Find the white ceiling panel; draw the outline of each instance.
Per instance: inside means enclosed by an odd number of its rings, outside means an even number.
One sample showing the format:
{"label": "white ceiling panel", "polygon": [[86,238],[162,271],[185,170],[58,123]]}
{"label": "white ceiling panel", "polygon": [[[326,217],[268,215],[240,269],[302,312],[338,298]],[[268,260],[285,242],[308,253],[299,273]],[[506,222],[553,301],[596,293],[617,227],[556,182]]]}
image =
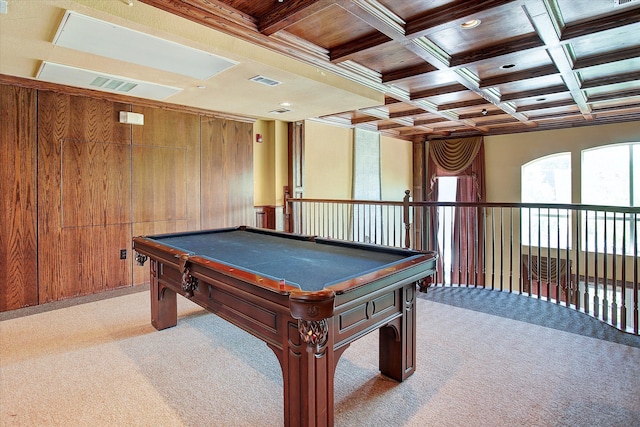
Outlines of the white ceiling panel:
{"label": "white ceiling panel", "polygon": [[145,66],[199,79],[206,80],[227,69],[237,64],[237,62],[200,50],[107,22],[71,11],[66,11],[53,41],[54,45],[68,48],[118,60]]}
{"label": "white ceiling panel", "polygon": [[89,70],[44,61],[37,74],[37,79],[49,82],[110,92],[124,94],[137,97],[158,100],[163,100],[181,91],[182,89],[150,82],[146,82]]}

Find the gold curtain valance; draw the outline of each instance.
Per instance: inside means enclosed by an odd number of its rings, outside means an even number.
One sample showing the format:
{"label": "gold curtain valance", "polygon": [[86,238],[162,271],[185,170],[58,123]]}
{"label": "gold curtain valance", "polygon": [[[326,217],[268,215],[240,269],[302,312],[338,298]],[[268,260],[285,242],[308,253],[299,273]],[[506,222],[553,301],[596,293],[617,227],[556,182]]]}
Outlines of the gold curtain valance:
{"label": "gold curtain valance", "polygon": [[463,171],[471,165],[479,151],[483,140],[482,136],[469,138],[445,140],[437,140],[429,142],[429,153],[436,165],[443,170],[449,173],[459,173]]}

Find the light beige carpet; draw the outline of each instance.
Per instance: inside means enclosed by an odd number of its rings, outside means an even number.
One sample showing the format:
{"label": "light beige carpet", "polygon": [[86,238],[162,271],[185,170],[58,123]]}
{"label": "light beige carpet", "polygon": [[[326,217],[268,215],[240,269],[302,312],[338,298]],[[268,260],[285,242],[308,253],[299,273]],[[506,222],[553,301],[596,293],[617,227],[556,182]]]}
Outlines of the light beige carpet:
{"label": "light beige carpet", "polygon": [[[282,378],[276,358],[264,343],[180,297],[178,326],[158,333],[150,324],[148,291],[133,294],[0,321],[0,426],[282,426]],[[335,390],[336,426],[640,426],[640,349],[440,303],[418,299],[418,364],[416,373],[402,384],[381,376],[377,370],[377,353],[367,349],[377,344],[377,332],[357,341],[345,352],[338,365]]]}

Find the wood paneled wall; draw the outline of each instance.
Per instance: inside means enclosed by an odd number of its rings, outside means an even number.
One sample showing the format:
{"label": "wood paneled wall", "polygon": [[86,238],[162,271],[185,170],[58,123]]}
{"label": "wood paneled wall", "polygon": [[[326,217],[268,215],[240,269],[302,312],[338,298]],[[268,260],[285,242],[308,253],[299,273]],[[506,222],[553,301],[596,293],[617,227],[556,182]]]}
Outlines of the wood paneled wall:
{"label": "wood paneled wall", "polygon": [[[1,195],[3,213],[0,242],[0,258],[8,267],[0,270],[0,310],[6,310],[148,282],[148,268],[135,265],[131,242],[133,236],[253,223],[253,179],[252,124],[211,117],[196,113],[144,106],[49,91],[0,85],[2,106]],[[119,111],[132,111],[145,114],[145,126],[122,125],[118,120]],[[127,259],[120,259],[121,250],[127,250]]]}
{"label": "wood paneled wall", "polygon": [[36,90],[18,87],[0,86],[0,312],[19,307],[37,304],[37,255],[36,168]]}
{"label": "wood paneled wall", "polygon": [[[207,192],[207,197],[202,197],[202,229],[224,227],[230,224],[254,224],[253,209],[253,167],[252,124],[206,117],[202,117],[202,182],[203,192]],[[245,159],[251,159],[250,168]],[[252,188],[250,193],[241,189]],[[230,185],[219,185],[225,181]]]}
{"label": "wood paneled wall", "polygon": [[38,95],[38,277],[40,304],[80,295],[89,294],[129,285],[131,281],[130,263],[119,258],[119,249],[129,247],[130,231],[130,126],[117,123],[118,112],[130,108],[124,104],[51,92],[40,91]]}

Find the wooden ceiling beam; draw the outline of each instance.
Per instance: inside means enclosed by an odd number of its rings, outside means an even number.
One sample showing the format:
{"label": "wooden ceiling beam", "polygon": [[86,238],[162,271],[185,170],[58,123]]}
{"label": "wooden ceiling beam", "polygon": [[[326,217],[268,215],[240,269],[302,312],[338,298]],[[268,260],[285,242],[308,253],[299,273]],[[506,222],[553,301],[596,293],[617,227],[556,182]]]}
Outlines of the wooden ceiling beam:
{"label": "wooden ceiling beam", "polygon": [[463,65],[522,51],[532,49],[543,48],[545,44],[536,33],[528,34],[498,45],[492,46],[489,48],[485,47],[472,51],[459,54],[451,57],[449,66],[454,67],[463,66]]}
{"label": "wooden ceiling beam", "polygon": [[330,50],[330,62],[341,62],[349,59],[353,56],[366,50],[378,47],[383,44],[390,42],[392,39],[382,33],[376,32],[336,47]]}
{"label": "wooden ceiling beam", "polygon": [[444,122],[447,120],[439,117],[436,118],[428,119],[419,119],[414,121],[414,126],[424,126],[426,125]]}
{"label": "wooden ceiling beam", "polygon": [[408,117],[412,117],[418,115],[423,115],[428,113],[429,112],[425,110],[420,108],[415,109],[390,113],[389,116],[390,119],[395,119]]}
{"label": "wooden ceiling beam", "polygon": [[571,106],[575,106],[575,102],[572,100],[562,100],[553,102],[532,104],[518,107],[515,109],[519,112],[533,111],[540,110],[544,110],[554,108],[566,107]]}
{"label": "wooden ceiling beam", "polygon": [[634,89],[630,90],[604,94],[600,94],[588,97],[588,102],[593,103],[593,102],[610,101],[622,99],[627,98],[634,98],[640,96],[640,89]]}
{"label": "wooden ceiling beam", "polygon": [[554,65],[546,65],[533,69],[525,70],[482,79],[479,84],[479,88],[486,88],[508,83],[518,81],[560,74],[556,66]]}
{"label": "wooden ceiling beam", "polygon": [[637,24],[640,20],[640,6],[632,9],[623,9],[616,13],[606,16],[600,16],[595,19],[579,22],[575,24],[566,25],[561,33],[560,40],[565,41],[579,37],[613,29],[631,24]]}
{"label": "wooden ceiling beam", "polygon": [[437,70],[437,68],[430,64],[425,62],[411,67],[407,67],[383,74],[382,79],[382,83],[392,83],[404,79],[418,76],[432,72]]}
{"label": "wooden ceiling beam", "polygon": [[473,1],[458,0],[452,3],[448,3],[440,7],[428,11],[424,14],[413,19],[406,24],[406,34],[408,37],[415,38],[427,35],[431,32],[435,31],[441,26],[448,25],[453,21],[463,19],[477,14],[483,11],[511,3],[515,0],[495,0]]}
{"label": "wooden ceiling beam", "polygon": [[288,0],[277,4],[268,13],[260,17],[258,29],[262,34],[269,36],[334,4],[335,0],[326,0],[322,1],[310,0]]}
{"label": "wooden ceiling beam", "polygon": [[469,90],[465,86],[459,83],[456,83],[451,85],[437,87],[414,92],[410,95],[411,100],[425,99],[431,97],[445,94],[455,92],[460,92]]}
{"label": "wooden ceiling beam", "polygon": [[245,30],[257,31],[257,20],[250,16],[240,12],[219,1],[211,0],[138,0],[141,2],[181,17],[201,24],[211,28],[225,27],[230,32],[236,34],[242,34]]}
{"label": "wooden ceiling beam", "polygon": [[544,87],[536,89],[520,92],[514,93],[504,94],[500,97],[502,102],[507,102],[524,99],[536,97],[541,97],[553,94],[561,93],[570,91],[563,83],[562,84],[549,87]]}
{"label": "wooden ceiling beam", "polygon": [[619,75],[609,75],[584,81],[582,85],[582,89],[590,89],[603,86],[609,85],[629,82],[637,80],[640,80],[640,70],[635,72],[626,73]]}
{"label": "wooden ceiling beam", "polygon": [[483,111],[477,112],[460,114],[459,117],[461,119],[471,119],[484,117],[491,116],[506,115],[505,111],[499,110],[484,110],[487,111],[483,113]]}
{"label": "wooden ceiling beam", "polygon": [[592,55],[576,59],[573,65],[573,70],[576,71],[591,67],[635,58],[640,57],[640,46],[619,50],[603,54]]}
{"label": "wooden ceiling beam", "polygon": [[444,104],[438,105],[438,111],[445,111],[475,106],[486,105],[490,104],[484,99],[473,99],[471,100],[463,101]]}

